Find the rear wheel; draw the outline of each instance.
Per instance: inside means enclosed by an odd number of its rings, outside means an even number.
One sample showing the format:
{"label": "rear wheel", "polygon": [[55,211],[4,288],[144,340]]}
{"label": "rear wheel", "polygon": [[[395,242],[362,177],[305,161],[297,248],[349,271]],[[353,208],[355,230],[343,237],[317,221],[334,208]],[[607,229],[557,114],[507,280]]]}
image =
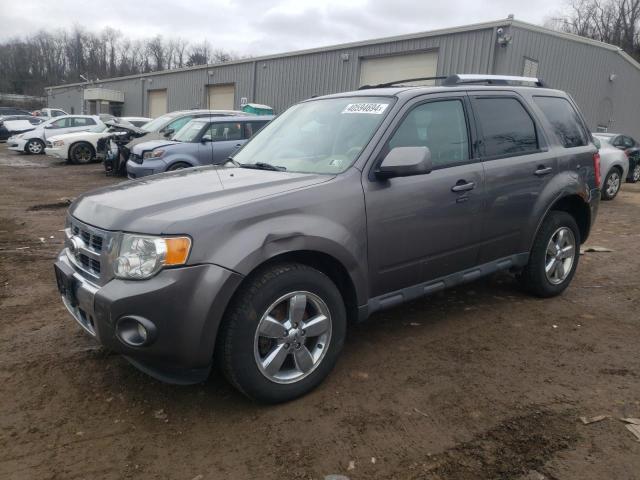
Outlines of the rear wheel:
{"label": "rear wheel", "polygon": [[614,167],[610,170],[605,179],[602,192],[602,200],[611,200],[615,198],[618,193],[620,189],[622,180],[622,176],[620,170]]}
{"label": "rear wheel", "polygon": [[548,214],[536,236],[528,263],[520,275],[520,281],[524,288],[534,295],[541,297],[551,297],[561,294],[569,285],[575,273],[579,259],[580,233],[574,218],[566,212],[553,211]]}
{"label": "rear wheel", "polygon": [[31,154],[40,154],[44,153],[45,145],[43,141],[39,139],[30,139],[25,146],[25,152]]}
{"label": "rear wheel", "polygon": [[92,146],[88,143],[82,142],[72,146],[69,155],[69,157],[72,163],[77,164],[84,164],[89,163],[94,160],[95,156],[95,152]]}
{"label": "rear wheel", "polygon": [[283,264],[265,268],[254,275],[236,296],[229,308],[219,336],[218,352],[222,369],[233,385],[250,398],[269,403],[288,401],[304,394],[316,387],[331,371],[343,346],[346,329],[346,312],[342,297],[334,283],[322,272],[302,264]]}
{"label": "rear wheel", "polygon": [[630,175],[630,182],[633,183],[637,183],[640,179],[640,160],[638,160]]}

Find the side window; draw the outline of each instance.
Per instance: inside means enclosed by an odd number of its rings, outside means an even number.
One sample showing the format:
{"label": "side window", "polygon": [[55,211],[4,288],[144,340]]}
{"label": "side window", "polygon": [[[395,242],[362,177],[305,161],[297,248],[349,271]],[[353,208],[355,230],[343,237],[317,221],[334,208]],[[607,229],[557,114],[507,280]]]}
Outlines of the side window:
{"label": "side window", "polygon": [[634,146],[634,142],[630,137],[624,136],[623,139],[623,146],[626,148],[630,148]]}
{"label": "side window", "polygon": [[54,128],[66,128],[71,126],[70,118],[66,117],[53,122],[52,122],[51,126]]}
{"label": "side window", "polygon": [[556,134],[565,148],[569,148],[583,146],[588,144],[588,138],[583,128],[581,119],[576,111],[567,99],[560,97],[555,97],[535,96],[534,101],[543,113],[552,126]]}
{"label": "side window", "polygon": [[413,108],[405,118],[388,143],[389,149],[407,146],[427,146],[430,150],[434,168],[440,168],[465,163],[469,160],[469,143],[464,108],[461,100],[455,99],[426,103]]}
{"label": "side window", "polygon": [[194,118],[192,116],[188,116],[176,120],[172,122],[164,129],[165,131],[171,129],[176,133],[185,125]]}
{"label": "side window", "polygon": [[242,127],[241,123],[235,122],[226,122],[224,123],[213,123],[210,127],[208,132],[211,137],[213,142],[240,140],[243,138]]}
{"label": "side window", "polygon": [[59,116],[66,115],[63,111],[59,110],[51,110],[53,111],[51,113],[53,117],[57,117]]}
{"label": "side window", "polygon": [[257,121],[255,122],[249,122],[245,123],[245,137],[243,137],[247,139],[250,138],[262,128],[268,122],[264,121]]}
{"label": "side window", "polygon": [[91,126],[96,124],[95,120],[90,118],[78,117],[76,117],[72,119],[73,123],[73,127],[78,127]]}
{"label": "side window", "polygon": [[504,97],[493,97],[491,98],[477,98],[474,103],[474,109],[483,134],[484,156],[491,157],[526,154],[538,150],[538,144],[535,125],[531,117],[520,102],[516,98]]}

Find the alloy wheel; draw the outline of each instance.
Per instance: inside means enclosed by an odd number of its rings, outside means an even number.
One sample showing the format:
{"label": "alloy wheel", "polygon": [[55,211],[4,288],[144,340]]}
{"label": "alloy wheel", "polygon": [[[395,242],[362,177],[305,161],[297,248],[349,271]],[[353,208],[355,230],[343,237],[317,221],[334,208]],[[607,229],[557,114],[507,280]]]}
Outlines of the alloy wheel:
{"label": "alloy wheel", "polygon": [[605,186],[607,195],[611,198],[615,196],[620,188],[621,180],[619,173],[616,170],[607,177],[607,181]]}
{"label": "alloy wheel", "polygon": [[547,280],[554,285],[560,284],[566,280],[570,273],[575,259],[576,251],[576,243],[574,234],[571,229],[564,227],[559,227],[551,237],[547,246],[545,261],[545,272]]}
{"label": "alloy wheel", "polygon": [[635,167],[633,171],[633,175],[632,176],[633,182],[637,182],[640,181],[640,163],[638,163]]}
{"label": "alloy wheel", "polygon": [[294,291],[284,295],[271,304],[261,318],[256,330],[254,342],[254,358],[261,373],[271,381],[282,384],[295,383],[306,377],[320,365],[327,351],[331,338],[332,322],[330,312],[326,304],[319,296],[307,291]]}
{"label": "alloy wheel", "polygon": [[78,145],[74,151],[74,159],[78,162],[89,162],[92,157],[92,153],[90,148],[86,145]]}
{"label": "alloy wheel", "polygon": [[42,145],[39,141],[35,140],[30,140],[27,146],[28,151],[33,154],[40,154],[42,151]]}

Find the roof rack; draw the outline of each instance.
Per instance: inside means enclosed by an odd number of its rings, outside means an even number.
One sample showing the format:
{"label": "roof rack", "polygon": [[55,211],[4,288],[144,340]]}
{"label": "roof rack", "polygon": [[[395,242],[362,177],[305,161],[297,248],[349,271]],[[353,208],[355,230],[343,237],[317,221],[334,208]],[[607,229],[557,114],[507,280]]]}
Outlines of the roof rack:
{"label": "roof rack", "polygon": [[543,81],[537,78],[533,77],[498,75],[466,74],[457,74],[449,76],[445,79],[442,85],[447,86],[467,84],[507,85],[514,83],[527,83],[539,87],[546,87]]}
{"label": "roof rack", "polygon": [[441,86],[451,86],[473,84],[498,85],[523,84],[530,84],[542,88],[547,86],[542,80],[532,77],[511,76],[501,75],[463,74],[455,74],[457,75],[443,76],[422,77],[398,80],[391,82],[373,85],[366,85],[359,87],[359,90],[368,89],[393,87],[394,86],[402,86],[409,82],[438,80],[442,80]]}

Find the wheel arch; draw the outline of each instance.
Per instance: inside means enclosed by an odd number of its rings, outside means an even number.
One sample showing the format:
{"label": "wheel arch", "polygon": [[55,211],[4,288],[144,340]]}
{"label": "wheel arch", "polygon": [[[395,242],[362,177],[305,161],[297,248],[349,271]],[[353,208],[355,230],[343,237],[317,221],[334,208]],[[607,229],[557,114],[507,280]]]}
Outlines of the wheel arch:
{"label": "wheel arch", "polygon": [[95,159],[96,153],[96,147],[90,142],[86,140],[77,140],[69,145],[69,147],[67,151],[67,156],[70,158],[71,153],[73,149],[77,146],[81,144],[85,144],[89,146],[91,149],[93,154],[93,158]]}
{"label": "wheel arch", "polygon": [[567,213],[573,217],[578,226],[580,234],[580,243],[584,243],[590,234],[591,224],[591,210],[588,203],[579,194],[570,194],[559,197],[552,203],[540,220],[533,239],[535,239],[542,224],[550,212],[555,211],[562,211]]}

